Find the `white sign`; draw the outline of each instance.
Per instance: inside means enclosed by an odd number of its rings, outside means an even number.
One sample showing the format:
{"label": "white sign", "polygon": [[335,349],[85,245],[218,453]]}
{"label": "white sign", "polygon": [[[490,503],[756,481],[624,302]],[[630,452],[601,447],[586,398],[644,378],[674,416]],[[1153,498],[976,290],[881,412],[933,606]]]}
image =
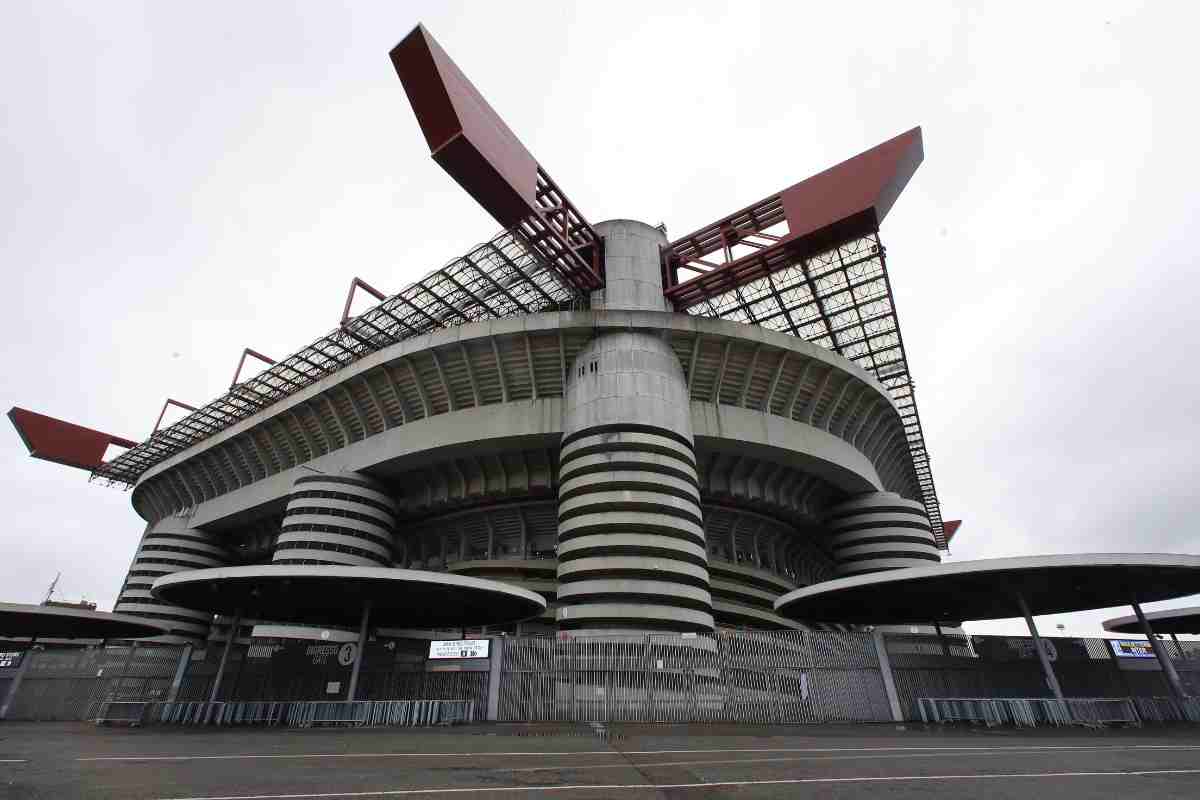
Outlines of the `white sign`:
{"label": "white sign", "polygon": [[1114,653],[1117,657],[1128,658],[1156,658],[1152,645],[1148,640],[1110,640],[1110,645]]}
{"label": "white sign", "polygon": [[332,682],[327,682],[326,689],[326,694],[339,694],[341,691],[341,681],[334,681]]}
{"label": "white sign", "polygon": [[9,668],[19,666],[23,655],[24,651],[11,651],[9,652],[0,652],[0,668]]}
{"label": "white sign", "polygon": [[345,643],[338,649],[338,663],[343,666],[350,666],[355,660],[357,650],[357,646],[353,643]]}
{"label": "white sign", "polygon": [[430,641],[429,660],[488,658],[490,641],[486,639],[476,640],[464,640]]}

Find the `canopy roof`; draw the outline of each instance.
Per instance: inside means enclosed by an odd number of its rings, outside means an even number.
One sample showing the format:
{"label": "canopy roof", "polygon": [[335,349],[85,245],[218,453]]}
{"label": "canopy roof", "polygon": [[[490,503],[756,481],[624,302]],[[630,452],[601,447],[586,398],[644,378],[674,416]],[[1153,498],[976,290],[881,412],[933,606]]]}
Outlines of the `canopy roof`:
{"label": "canopy roof", "polygon": [[546,601],[538,594],[501,582],[430,571],[374,567],[273,564],[183,571],[158,578],[152,586],[152,594],[159,599],[188,608],[230,615],[236,613],[281,622],[357,626],[365,603],[371,602],[371,624],[376,626],[397,625],[414,628],[477,626],[514,622],[536,616],[546,609]]}
{"label": "canopy roof", "polygon": [[1016,595],[1019,590],[1033,614],[1062,613],[1175,598],[1200,592],[1200,556],[1171,554],[1102,553],[989,559],[892,570],[826,581],[788,593],[775,602],[776,611],[788,618],[827,622],[876,624],[993,619],[1020,616]]}
{"label": "canopy roof", "polygon": [[[1200,607],[1187,607],[1145,613],[1146,618],[1155,633],[1200,634]],[[1108,631],[1119,633],[1142,634],[1142,628],[1136,617],[1131,615],[1109,619],[1103,623],[1103,628]]]}
{"label": "canopy roof", "polygon": [[169,632],[166,627],[138,617],[82,609],[24,604],[0,603],[0,636],[79,639],[130,639],[163,635]]}

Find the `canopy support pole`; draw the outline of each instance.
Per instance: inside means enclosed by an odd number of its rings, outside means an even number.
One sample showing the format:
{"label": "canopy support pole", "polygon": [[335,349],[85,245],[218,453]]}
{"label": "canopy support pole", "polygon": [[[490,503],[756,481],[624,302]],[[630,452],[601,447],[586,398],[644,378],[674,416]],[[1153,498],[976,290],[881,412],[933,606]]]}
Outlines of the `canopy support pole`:
{"label": "canopy support pole", "polygon": [[221,657],[210,695],[209,702],[216,702],[223,676],[231,649],[240,629],[241,617],[241,611],[239,608],[235,613],[227,635],[227,639]]}
{"label": "canopy support pole", "polygon": [[1021,611],[1024,617],[1033,640],[1034,646],[1040,662],[1047,682],[1055,698],[1065,704],[1065,700],[1059,683],[1047,654],[1026,600],[1018,591],[1015,595]]}
{"label": "canopy support pole", "polygon": [[950,654],[949,649],[945,635],[938,621],[934,621],[934,627],[940,643],[943,656],[949,656]]}
{"label": "canopy support pole", "polygon": [[365,600],[364,604],[359,633],[358,645],[352,670],[347,693],[347,700],[351,702],[356,701],[357,685],[365,650],[371,604],[370,600]]}
{"label": "canopy support pole", "polygon": [[1135,599],[1131,604],[1137,618],[1142,628],[1143,633],[1149,641],[1166,679],[1172,694],[1179,699],[1184,699],[1186,695],[1176,670],[1162,643],[1154,634],[1150,624],[1145,616],[1139,603]]}
{"label": "canopy support pole", "polygon": [[1176,647],[1179,654],[1180,659],[1185,659],[1186,655],[1182,647],[1182,645],[1175,633],[1171,633],[1170,635]]}

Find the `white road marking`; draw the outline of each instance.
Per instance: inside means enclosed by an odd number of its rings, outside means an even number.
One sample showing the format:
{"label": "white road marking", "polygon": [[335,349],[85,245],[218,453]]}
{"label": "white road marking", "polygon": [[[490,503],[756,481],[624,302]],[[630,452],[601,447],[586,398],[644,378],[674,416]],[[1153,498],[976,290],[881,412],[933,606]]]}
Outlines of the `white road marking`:
{"label": "white road marking", "polygon": [[[492,772],[528,772],[566,770],[576,771],[628,767],[706,766],[809,761],[833,761],[865,759],[889,759],[942,758],[952,755],[976,757],[985,757],[1019,755],[1036,755],[1051,756],[1071,752],[1085,753],[1134,750],[1138,746],[1100,746],[1090,747],[1083,746],[1066,750],[1015,750],[1008,748],[967,753],[934,752],[924,753],[882,753],[824,756],[782,756],[770,758],[757,758],[647,762],[633,761],[605,764],[588,764],[575,766],[563,765],[511,768],[492,768]],[[1200,746],[1174,746],[1169,749],[1190,750],[1200,749]]]}
{"label": "white road marking", "polygon": [[662,784],[649,783],[637,784],[612,784],[552,786],[468,787],[287,794],[233,795],[168,798],[162,800],[320,800],[324,798],[349,798],[478,793],[525,792],[644,790],[678,790],[723,787],[816,784],[906,782],[952,780],[1022,779],[1096,777],[1135,777],[1165,775],[1200,774],[1200,769],[1169,769],[1163,770],[1072,772],[954,774],[936,775],[834,777]]}
{"label": "white road marking", "polygon": [[[1036,746],[956,746],[807,748],[687,749],[622,751],[613,750],[548,752],[544,751],[420,753],[379,752],[355,753],[182,755],[138,755],[83,757],[74,759],[80,762],[137,761],[245,760],[256,759],[324,759],[347,758],[399,758],[524,757],[614,755],[617,751],[627,755],[663,755],[725,753],[769,753],[920,752],[931,751],[954,752],[1039,750],[1055,751],[1076,749],[1082,745]],[[1166,745],[1134,745],[1127,748],[1152,750],[1197,749],[1190,746]]]}
{"label": "white road marking", "polygon": [[0,763],[27,763],[28,759],[0,759]]}

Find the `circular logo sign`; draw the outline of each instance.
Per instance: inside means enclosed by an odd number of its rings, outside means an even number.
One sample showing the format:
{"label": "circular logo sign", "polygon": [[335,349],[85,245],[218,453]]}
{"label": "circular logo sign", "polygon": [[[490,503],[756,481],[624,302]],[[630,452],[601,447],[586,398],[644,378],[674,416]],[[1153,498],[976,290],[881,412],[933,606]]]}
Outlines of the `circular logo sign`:
{"label": "circular logo sign", "polygon": [[330,631],[326,630],[323,630],[320,635],[321,640],[328,640],[330,637]]}
{"label": "circular logo sign", "polygon": [[343,666],[349,666],[355,661],[357,647],[354,643],[345,643],[338,649],[338,663]]}

